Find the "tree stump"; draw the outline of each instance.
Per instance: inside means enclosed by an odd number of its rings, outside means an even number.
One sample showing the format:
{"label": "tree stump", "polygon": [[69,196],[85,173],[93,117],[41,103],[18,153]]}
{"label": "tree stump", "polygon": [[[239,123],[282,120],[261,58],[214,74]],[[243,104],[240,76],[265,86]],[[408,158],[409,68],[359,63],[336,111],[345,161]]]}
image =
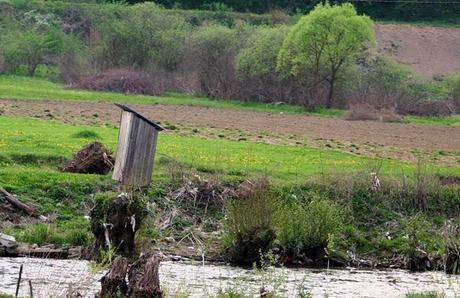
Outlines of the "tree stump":
{"label": "tree stump", "polygon": [[91,211],[91,229],[95,237],[94,253],[96,254],[102,248],[109,246],[115,248],[118,253],[125,256],[131,256],[135,251],[135,234],[139,228],[145,214],[145,207],[138,201],[132,198],[126,193],[122,193],[108,203],[108,208],[101,210],[96,207]]}
{"label": "tree stump", "polygon": [[101,280],[101,290],[97,296],[98,298],[115,297],[125,297],[128,287],[126,281],[126,275],[128,268],[128,262],[126,258],[119,256],[114,261],[112,266],[110,270]]}
{"label": "tree stump", "polygon": [[160,258],[152,253],[146,253],[141,256],[131,267],[128,274],[128,280],[129,286],[128,297],[145,298],[162,298],[162,292],[160,288],[159,271]]}

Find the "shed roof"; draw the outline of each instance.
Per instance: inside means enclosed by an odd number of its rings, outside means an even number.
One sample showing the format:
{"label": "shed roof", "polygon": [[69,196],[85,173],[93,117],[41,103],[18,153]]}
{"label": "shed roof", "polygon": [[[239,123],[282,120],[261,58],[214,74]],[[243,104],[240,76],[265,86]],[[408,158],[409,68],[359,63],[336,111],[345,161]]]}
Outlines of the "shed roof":
{"label": "shed roof", "polygon": [[134,114],[138,117],[145,121],[156,128],[156,129],[160,131],[164,130],[165,129],[158,124],[150,120],[141,114],[129,107],[125,105],[116,103],[114,104],[123,110],[130,112]]}

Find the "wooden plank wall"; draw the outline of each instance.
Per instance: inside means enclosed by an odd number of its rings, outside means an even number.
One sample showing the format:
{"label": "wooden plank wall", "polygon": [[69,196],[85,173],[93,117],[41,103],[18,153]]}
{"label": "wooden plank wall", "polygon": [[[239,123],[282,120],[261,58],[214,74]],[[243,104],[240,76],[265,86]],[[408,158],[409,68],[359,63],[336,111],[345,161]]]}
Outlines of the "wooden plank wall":
{"label": "wooden plank wall", "polygon": [[132,112],[123,111],[121,115],[120,125],[119,132],[117,149],[116,153],[115,164],[112,179],[122,182],[123,177],[123,173],[126,162],[127,153],[129,144],[129,137],[131,133],[131,128],[132,120],[134,116]]}
{"label": "wooden plank wall", "polygon": [[114,170],[113,179],[120,181],[123,185],[146,186],[150,184],[153,171],[153,164],[156,147],[158,132],[153,126],[129,112],[123,111],[122,116],[118,148],[116,158],[120,158],[120,162],[116,161],[116,165]]}

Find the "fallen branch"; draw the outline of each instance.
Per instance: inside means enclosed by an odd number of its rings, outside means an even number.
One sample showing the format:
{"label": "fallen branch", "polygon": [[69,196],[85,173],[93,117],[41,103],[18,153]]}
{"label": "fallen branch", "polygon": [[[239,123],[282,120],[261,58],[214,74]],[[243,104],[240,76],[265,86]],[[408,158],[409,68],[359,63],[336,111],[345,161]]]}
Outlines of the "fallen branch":
{"label": "fallen branch", "polygon": [[4,189],[0,187],[0,192],[8,202],[17,208],[24,211],[28,214],[32,216],[37,217],[45,221],[47,219],[45,216],[39,215],[37,211],[33,208],[22,202],[17,198],[13,195],[8,192]]}

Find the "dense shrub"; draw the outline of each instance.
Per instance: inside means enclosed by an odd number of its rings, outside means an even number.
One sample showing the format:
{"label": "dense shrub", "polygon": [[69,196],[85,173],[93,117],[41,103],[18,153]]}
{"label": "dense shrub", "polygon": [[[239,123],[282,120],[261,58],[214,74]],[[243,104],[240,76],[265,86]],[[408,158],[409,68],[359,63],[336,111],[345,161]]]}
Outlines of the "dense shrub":
{"label": "dense shrub", "polygon": [[120,92],[127,94],[135,94],[160,95],[163,91],[163,87],[160,80],[157,80],[151,76],[143,72],[126,69],[111,69],[97,75],[88,77],[75,84],[71,85],[72,87],[102,91]]}
{"label": "dense shrub", "polygon": [[407,114],[426,116],[443,116],[450,115],[455,112],[455,107],[453,101],[447,99],[447,92],[441,92],[441,98],[433,84],[419,77],[412,71],[408,67],[384,57],[379,57],[370,62],[369,64],[361,66],[361,75],[355,88],[353,94],[353,99],[348,103],[351,110],[351,118],[357,118],[356,114],[361,116],[358,118],[365,118],[366,114],[369,118],[386,118],[391,121],[397,120],[397,115],[391,115],[395,112],[402,115]]}
{"label": "dense shrub", "polygon": [[235,74],[233,62],[237,51],[238,43],[240,39],[236,30],[226,27],[218,25],[206,25],[197,29],[187,40],[185,57],[186,61],[185,67],[193,71],[198,78],[199,90],[201,94],[213,98],[232,98],[235,94],[235,86],[237,82]]}
{"label": "dense shrub", "polygon": [[451,96],[453,100],[453,103],[456,109],[456,113],[460,113],[460,73],[458,73],[447,77],[445,81],[448,89],[448,91]]}
{"label": "dense shrub", "polygon": [[248,46],[242,49],[238,54],[236,58],[236,67],[239,75],[244,78],[260,76],[267,76],[276,74],[276,60],[279,52],[290,27],[284,26],[279,26],[277,27],[263,27],[254,31],[252,35],[249,37]]}
{"label": "dense shrub", "polygon": [[187,26],[183,18],[165,13],[165,11],[151,3],[146,3],[130,7],[118,20],[110,19],[105,22],[98,28],[102,38],[102,42],[98,49],[98,56],[103,62],[104,66],[113,67],[125,67],[144,68],[150,63],[154,63],[162,66],[166,68],[173,69],[179,62],[181,57],[180,52],[182,46],[187,32]]}
{"label": "dense shrub", "polygon": [[329,239],[337,235],[343,227],[343,214],[338,206],[331,201],[315,196],[308,202],[293,201],[287,204],[281,202],[277,209],[277,237],[286,257],[293,256],[305,256],[314,260],[322,257],[325,253],[325,249],[328,245]]}
{"label": "dense shrub", "polygon": [[283,102],[291,104],[303,104],[308,96],[303,88],[293,80],[289,79],[284,79],[277,73],[276,66],[276,61],[278,54],[289,28],[286,26],[279,26],[277,27],[263,27],[256,30],[248,37],[248,41],[245,47],[240,50],[235,60],[235,65],[239,82],[238,88],[239,88],[238,98],[246,100],[266,102]]}

